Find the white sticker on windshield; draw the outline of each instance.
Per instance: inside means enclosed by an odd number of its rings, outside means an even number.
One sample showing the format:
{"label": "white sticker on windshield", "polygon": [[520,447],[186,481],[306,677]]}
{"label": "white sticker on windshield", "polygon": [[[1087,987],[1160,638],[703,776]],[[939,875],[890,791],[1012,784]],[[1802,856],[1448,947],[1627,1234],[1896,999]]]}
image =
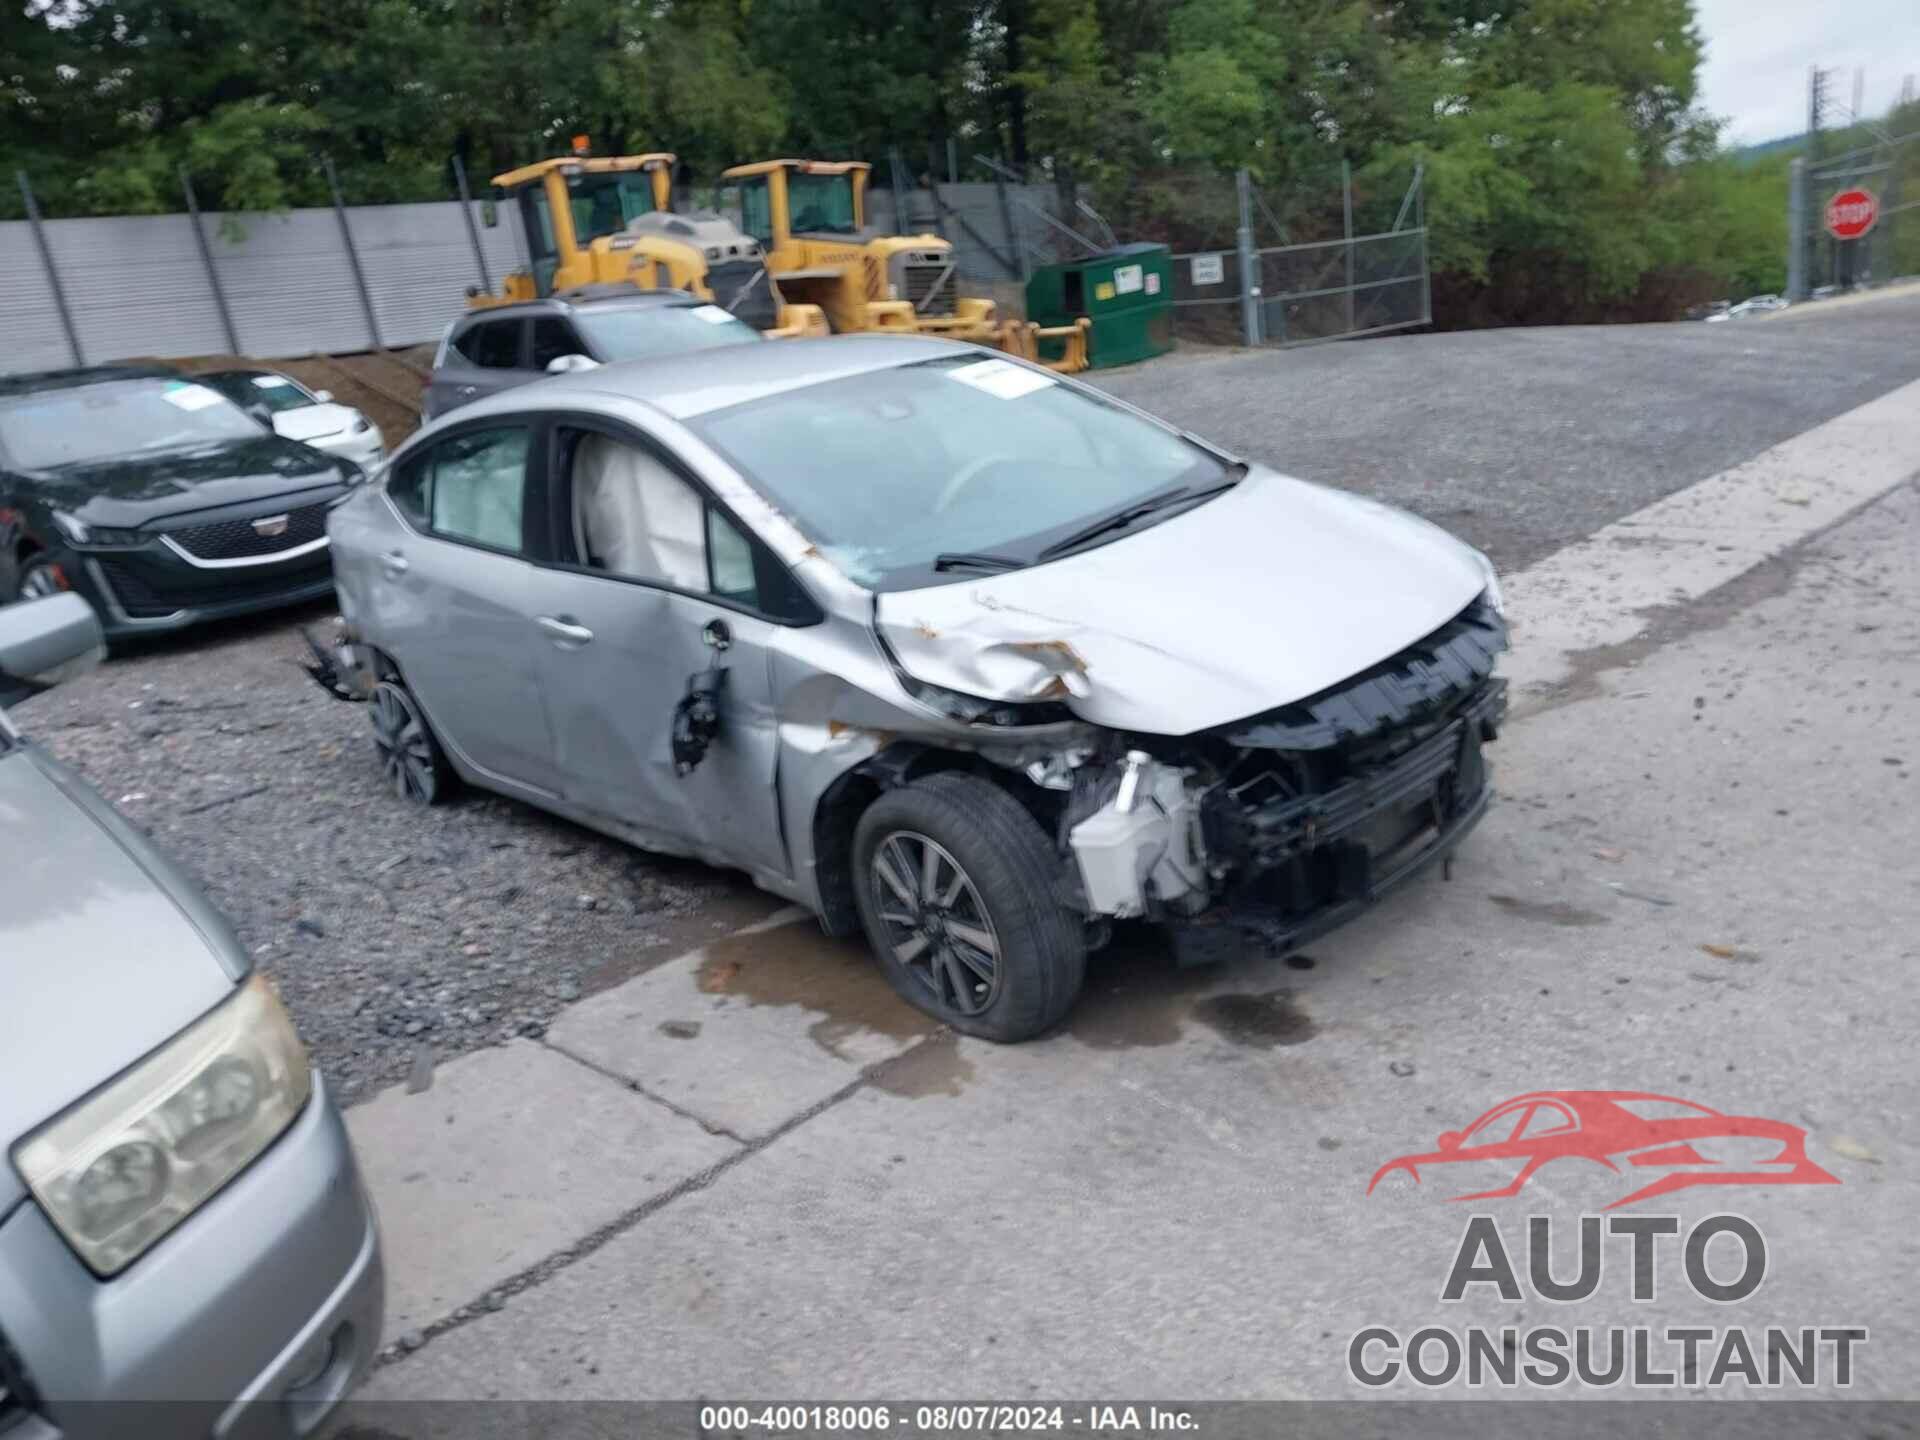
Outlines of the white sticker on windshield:
{"label": "white sticker on windshield", "polygon": [[216,392],[206,387],[192,384],[179,384],[167,388],[163,396],[168,402],[186,411],[196,411],[221,403],[222,397]]}
{"label": "white sticker on windshield", "polygon": [[951,378],[1002,399],[1011,400],[1057,384],[1051,376],[1030,370],[1003,360],[986,360],[957,367],[949,372]]}
{"label": "white sticker on windshield", "polygon": [[692,308],[692,313],[708,323],[718,325],[732,322],[737,318],[725,309],[716,305],[708,304]]}
{"label": "white sticker on windshield", "polygon": [[269,389],[289,386],[292,382],[288,378],[278,375],[259,375],[252,378],[252,384],[258,388]]}

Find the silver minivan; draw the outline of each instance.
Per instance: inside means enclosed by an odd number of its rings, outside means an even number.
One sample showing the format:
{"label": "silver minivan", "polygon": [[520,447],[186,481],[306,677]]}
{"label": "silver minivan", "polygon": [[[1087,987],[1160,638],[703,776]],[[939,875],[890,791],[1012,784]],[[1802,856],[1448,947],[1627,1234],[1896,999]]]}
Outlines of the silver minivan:
{"label": "silver minivan", "polygon": [[[11,1440],[120,1436],[284,1440],[311,1434],[365,1371],[378,1346],[385,1301],[377,1228],[343,1124],[284,1009],[226,923],[191,883],[83,781],[31,742],[0,712],[0,1148],[0,1434]],[[101,648],[99,621],[77,594],[0,607],[0,705],[12,705]]]}
{"label": "silver minivan", "polygon": [[1183,961],[1296,948],[1458,846],[1491,797],[1482,750],[1504,715],[1505,682],[1491,673],[1507,637],[1500,591],[1485,557],[1411,514],[1266,470],[1049,370],[944,340],[875,336],[737,346],[549,378],[465,407],[422,431],[330,517],[344,643],[315,667],[338,694],[368,700],[380,764],[399,795],[432,802],[458,779],[527,800],[642,846],[745,869],[762,887],[811,907],[831,933],[864,933],[899,993],[957,1030],[1001,1041],[1033,1037],[1064,1017],[1115,920],[1165,925]]}

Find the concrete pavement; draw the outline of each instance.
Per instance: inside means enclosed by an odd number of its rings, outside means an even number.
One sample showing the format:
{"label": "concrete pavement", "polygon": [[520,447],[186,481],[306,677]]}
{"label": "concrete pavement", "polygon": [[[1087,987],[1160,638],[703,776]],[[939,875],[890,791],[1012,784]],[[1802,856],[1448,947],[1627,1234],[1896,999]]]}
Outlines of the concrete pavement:
{"label": "concrete pavement", "polygon": [[[1356,1398],[1347,1341],[1362,1326],[1681,1323],[1869,1327],[1851,1394],[1917,1398],[1912,1077],[1920,739],[1920,491],[1920,397],[1908,388],[1509,578],[1522,715],[1491,752],[1502,803],[1461,852],[1450,884],[1432,873],[1304,957],[1177,973],[1149,935],[1127,936],[1091,963],[1087,994],[1063,1033],[1017,1048],[956,1039],[899,1006],[857,945],[823,941],[805,920],[716,943],[573,1008],[545,1040],[450,1062],[425,1094],[392,1093],[348,1116],[388,1231],[395,1337],[415,1347],[372,1378],[360,1415],[405,1398],[1057,1397]],[[1839,1186],[1686,1192],[1652,1206],[1686,1221],[1733,1209],[1760,1225],[1770,1250],[1765,1285],[1734,1314],[1668,1279],[1652,1306],[1636,1305],[1617,1271],[1583,1304],[1438,1299],[1467,1211],[1425,1192],[1364,1194],[1373,1170],[1514,1094],[1556,1088],[1643,1089],[1800,1126]],[[1572,1219],[1620,1196],[1548,1172],[1499,1213],[1514,1238],[1528,1212]]]}

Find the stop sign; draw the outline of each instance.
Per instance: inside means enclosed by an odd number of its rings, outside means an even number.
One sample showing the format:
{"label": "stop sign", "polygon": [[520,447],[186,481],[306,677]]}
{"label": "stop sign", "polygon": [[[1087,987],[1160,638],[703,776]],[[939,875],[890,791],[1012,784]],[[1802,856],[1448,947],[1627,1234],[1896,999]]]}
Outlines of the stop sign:
{"label": "stop sign", "polygon": [[1827,203],[1825,215],[1826,228],[1837,239],[1850,240],[1859,238],[1872,229],[1879,216],[1879,201],[1872,192],[1861,188],[1852,188],[1835,194]]}

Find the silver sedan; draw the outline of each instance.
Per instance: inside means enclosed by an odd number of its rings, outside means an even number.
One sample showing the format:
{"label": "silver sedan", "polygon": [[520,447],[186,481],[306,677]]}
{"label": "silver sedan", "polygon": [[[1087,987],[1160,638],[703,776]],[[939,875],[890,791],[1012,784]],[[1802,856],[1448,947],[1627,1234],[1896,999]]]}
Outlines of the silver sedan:
{"label": "silver sedan", "polygon": [[401,797],[433,803],[462,781],[529,801],[640,846],[746,870],[762,887],[812,908],[830,933],[865,932],[890,982],[911,1002],[965,1033],[1018,1041],[1060,1021],[1114,920],[1142,918],[1169,926],[1182,962],[1299,946],[1454,847],[1489,801],[1482,749],[1504,713],[1504,683],[1490,673],[1507,634],[1491,566],[1472,549],[1408,514],[1262,469],[1058,374],[970,347],[916,337],[866,337],[739,347],[549,379],[465,408],[420,432],[330,520],[343,634],[314,667],[335,694],[367,701],[383,771]]}

